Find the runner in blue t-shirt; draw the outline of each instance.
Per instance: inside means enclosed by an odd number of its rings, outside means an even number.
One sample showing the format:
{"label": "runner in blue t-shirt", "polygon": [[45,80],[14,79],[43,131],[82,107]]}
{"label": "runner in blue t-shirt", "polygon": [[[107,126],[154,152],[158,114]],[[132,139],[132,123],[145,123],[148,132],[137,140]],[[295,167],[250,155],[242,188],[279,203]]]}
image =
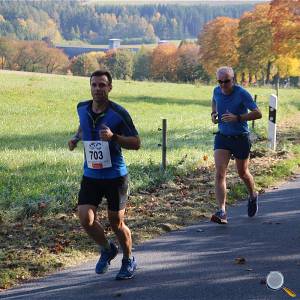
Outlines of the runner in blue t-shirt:
{"label": "runner in blue t-shirt", "polygon": [[235,158],[236,166],[239,176],[244,182],[249,192],[248,205],[248,216],[252,217],[257,213],[258,207],[258,195],[255,190],[255,186],[253,178],[248,169],[249,159],[251,144],[249,137],[249,131],[247,121],[259,119],[262,115],[256,104],[253,100],[251,95],[243,88],[235,84],[234,79],[234,73],[231,67],[220,67],[216,73],[219,86],[214,89],[213,93],[211,118],[213,123],[218,124],[219,131],[216,133],[214,144],[214,155],[216,171],[215,184],[215,193],[219,206],[219,210],[211,217],[211,221],[221,224],[227,224],[226,203],[226,174],[231,155]]}
{"label": "runner in blue t-shirt", "polygon": [[123,251],[122,267],[116,277],[117,280],[133,278],[137,263],[131,252],[132,248],[131,232],[125,224],[124,219],[128,188],[128,180],[127,169],[122,154],[121,148],[136,150],[140,149],[140,140],[137,132],[129,114],[123,107],[109,100],[108,95],[112,88],[112,78],[109,72],[98,70],[91,75],[90,80],[91,93],[93,99],[88,101],[80,102],[77,107],[79,119],[79,127],[76,135],[68,142],[69,148],[72,151],[76,146],[79,140],[83,141],[85,155],[83,176],[79,193],[78,208],[80,222],[88,234],[100,247],[101,255],[95,269],[97,274],[102,274],[106,272],[112,259],[116,257],[118,249],[114,243],[107,240],[103,228],[96,218],[96,211],[98,206],[101,202],[103,197],[107,198],[108,210],[108,218],[112,229],[116,235]]}

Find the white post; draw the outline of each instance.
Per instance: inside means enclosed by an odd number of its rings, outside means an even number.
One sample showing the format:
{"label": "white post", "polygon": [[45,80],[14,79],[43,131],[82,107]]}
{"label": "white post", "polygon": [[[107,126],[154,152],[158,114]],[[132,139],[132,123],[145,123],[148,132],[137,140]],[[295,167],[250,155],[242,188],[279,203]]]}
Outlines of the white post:
{"label": "white post", "polygon": [[268,134],[269,146],[272,150],[276,150],[276,119],[277,105],[277,101],[278,99],[276,95],[272,94],[270,97],[269,106],[269,127]]}

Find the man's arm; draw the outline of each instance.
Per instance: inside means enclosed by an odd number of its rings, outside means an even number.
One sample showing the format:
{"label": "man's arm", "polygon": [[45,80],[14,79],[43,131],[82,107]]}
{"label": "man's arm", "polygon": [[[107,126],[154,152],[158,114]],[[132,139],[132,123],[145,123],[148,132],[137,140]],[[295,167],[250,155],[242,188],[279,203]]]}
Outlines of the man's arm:
{"label": "man's arm", "polygon": [[139,136],[124,136],[112,133],[112,132],[109,127],[103,125],[102,128],[99,133],[101,139],[105,141],[113,141],[117,143],[123,148],[131,150],[137,150],[139,149],[141,144]]}
{"label": "man's arm", "polygon": [[217,124],[218,122],[217,118],[218,116],[216,109],[217,109],[216,106],[215,100],[213,98],[212,101],[211,106],[212,110],[211,115],[211,119],[214,124]]}
{"label": "man's arm", "polygon": [[77,144],[82,138],[82,130],[80,126],[79,124],[79,126],[76,133],[68,142],[68,146],[70,151],[72,151],[76,148]]}
{"label": "man's arm", "polygon": [[238,121],[249,121],[258,119],[262,118],[262,114],[258,108],[254,109],[248,113],[241,115],[240,116],[240,120]]}
{"label": "man's arm", "polygon": [[241,115],[235,115],[229,112],[225,114],[222,115],[222,121],[225,122],[238,122],[249,121],[258,119],[262,118],[262,115],[259,109],[257,108],[255,108],[248,113]]}
{"label": "man's arm", "polygon": [[114,134],[113,135],[111,139],[117,143],[123,148],[131,150],[137,150],[139,149],[141,144],[139,136],[134,136],[128,137],[120,135]]}

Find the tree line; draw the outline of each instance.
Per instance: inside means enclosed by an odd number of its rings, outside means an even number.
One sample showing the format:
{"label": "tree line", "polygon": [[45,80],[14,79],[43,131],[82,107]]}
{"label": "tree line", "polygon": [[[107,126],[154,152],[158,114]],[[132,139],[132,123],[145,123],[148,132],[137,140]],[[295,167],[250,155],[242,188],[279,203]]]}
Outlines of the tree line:
{"label": "tree line", "polygon": [[51,73],[67,73],[83,76],[89,76],[95,69],[102,68],[109,69],[115,79],[151,80],[177,82],[192,82],[199,81],[208,83],[215,78],[215,70],[222,65],[230,65],[235,69],[238,83],[266,84],[279,79],[292,79],[296,85],[300,75],[300,46],[299,42],[300,20],[297,12],[299,0],[273,0],[268,4],[260,4],[242,15],[240,19],[224,17],[219,17],[207,23],[199,34],[197,42],[183,41],[177,46],[171,43],[160,44],[155,47],[144,46],[136,53],[124,49],[110,50],[106,52],[92,52],[80,55],[69,60],[63,52],[42,41],[20,41],[0,38],[0,65],[2,69],[6,68],[18,70],[46,72]]}
{"label": "tree line", "polygon": [[159,39],[179,39],[196,38],[203,25],[218,16],[239,17],[254,6],[249,4],[229,5],[224,6],[203,4],[190,6],[184,5],[126,5],[122,6],[91,3],[83,3],[83,1],[53,1],[45,0],[41,1],[23,0],[8,1],[0,0],[0,36],[24,40],[39,40],[46,38],[57,44],[63,40],[81,40],[93,44],[107,44],[109,38],[122,38],[124,44],[154,43]]}

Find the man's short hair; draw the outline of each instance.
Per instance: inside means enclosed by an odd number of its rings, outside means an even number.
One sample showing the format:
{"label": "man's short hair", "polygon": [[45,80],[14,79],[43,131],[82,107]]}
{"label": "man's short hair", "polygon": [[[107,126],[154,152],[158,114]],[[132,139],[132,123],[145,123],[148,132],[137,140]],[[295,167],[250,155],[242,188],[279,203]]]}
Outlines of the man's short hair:
{"label": "man's short hair", "polygon": [[90,77],[90,85],[91,83],[92,77],[95,77],[106,76],[110,84],[112,84],[112,77],[109,71],[105,70],[97,70],[93,72]]}
{"label": "man's short hair", "polygon": [[234,72],[232,68],[227,66],[223,66],[219,68],[218,68],[216,72],[216,76],[218,77],[218,75],[225,74],[231,75],[229,76],[232,78],[234,78]]}

